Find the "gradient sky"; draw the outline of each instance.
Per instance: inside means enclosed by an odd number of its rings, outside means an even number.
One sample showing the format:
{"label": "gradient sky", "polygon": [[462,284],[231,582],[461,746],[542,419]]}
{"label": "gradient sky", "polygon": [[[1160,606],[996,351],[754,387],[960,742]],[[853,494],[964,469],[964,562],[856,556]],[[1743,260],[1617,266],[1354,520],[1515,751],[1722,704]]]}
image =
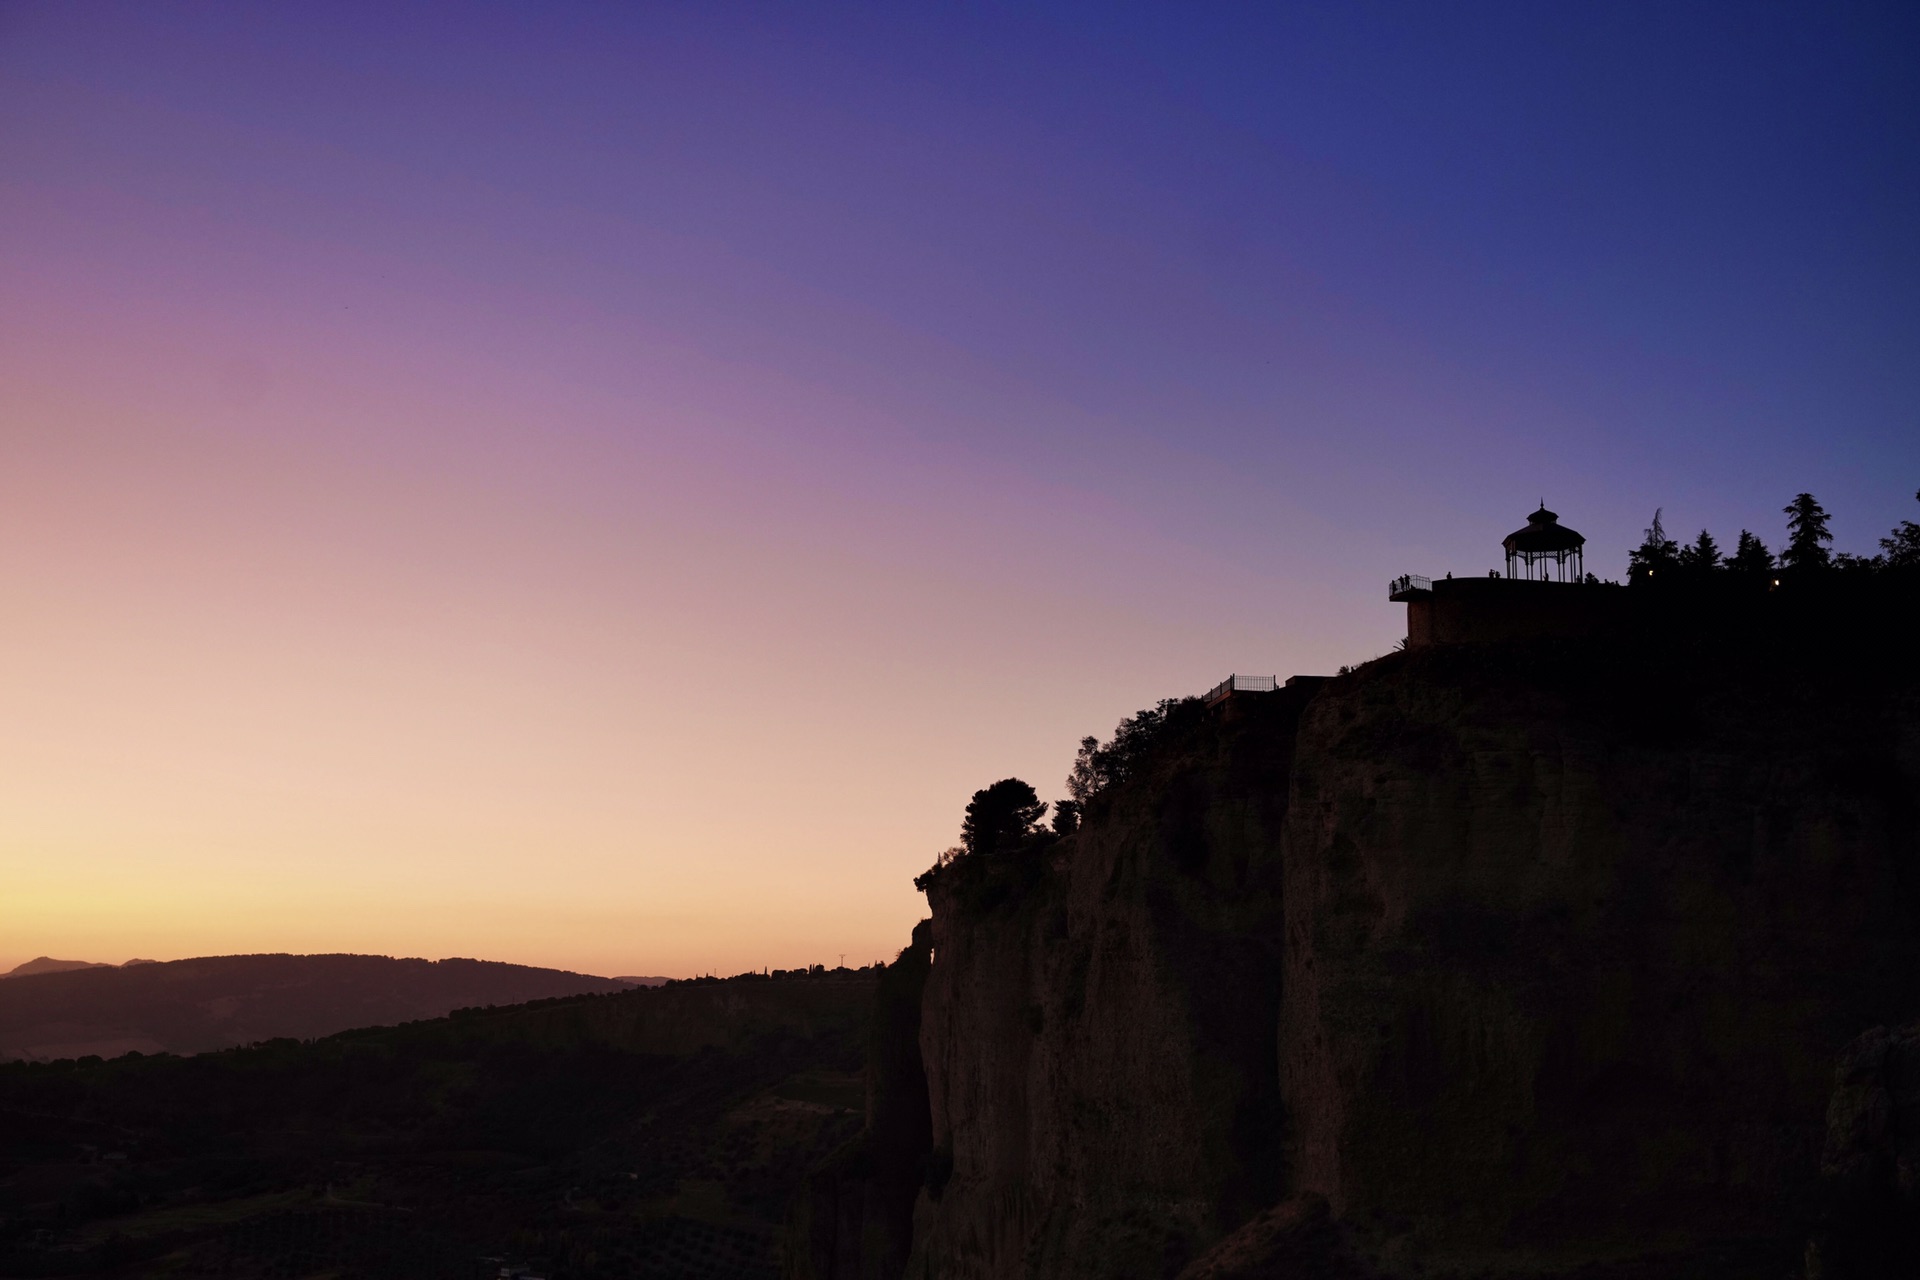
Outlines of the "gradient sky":
{"label": "gradient sky", "polygon": [[1341,4],[1259,6],[0,4],[0,969],[37,954],[101,960],[274,950],[476,956],[613,973],[677,974],[890,957],[923,907],[910,882],[953,839],[969,792],[1010,773],[1057,797],[1079,736],[1234,672],[1324,672],[1389,650],[1404,628],[1384,586],[1398,572],[1482,572],[1541,497],[1590,538],[1588,566],[1613,577],[1656,506],[1675,533],[1782,535],[1784,501],[1809,488],[1832,510],[1840,547],[1860,551],[1920,506],[1920,9],[1910,4]]}

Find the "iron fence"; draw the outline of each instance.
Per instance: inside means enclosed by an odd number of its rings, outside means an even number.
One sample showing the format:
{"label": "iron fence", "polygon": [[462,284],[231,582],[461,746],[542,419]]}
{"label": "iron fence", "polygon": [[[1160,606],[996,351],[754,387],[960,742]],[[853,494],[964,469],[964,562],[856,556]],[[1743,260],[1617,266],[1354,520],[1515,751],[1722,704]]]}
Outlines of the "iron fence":
{"label": "iron fence", "polygon": [[1211,704],[1236,692],[1275,692],[1282,686],[1277,675],[1265,676],[1246,676],[1235,674],[1229,676],[1205,695],[1205,701]]}
{"label": "iron fence", "polygon": [[1422,575],[1407,574],[1392,580],[1389,586],[1389,595],[1390,599],[1412,591],[1430,591],[1432,586],[1430,578]]}

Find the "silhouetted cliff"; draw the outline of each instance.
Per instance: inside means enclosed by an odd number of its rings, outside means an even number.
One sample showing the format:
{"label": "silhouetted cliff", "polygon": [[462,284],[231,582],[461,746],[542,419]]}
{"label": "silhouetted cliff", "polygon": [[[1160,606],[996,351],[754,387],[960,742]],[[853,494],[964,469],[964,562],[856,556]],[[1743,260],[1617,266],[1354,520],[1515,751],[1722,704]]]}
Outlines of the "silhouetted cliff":
{"label": "silhouetted cliff", "polygon": [[[929,878],[932,957],[919,1024],[932,1127],[906,1275],[955,1277],[1357,1275],[1790,1276],[1824,1255],[1828,1275],[1873,1274],[1835,1243],[1899,1197],[1869,1189],[1841,1207],[1823,1163],[1838,1055],[1863,1032],[1920,1015],[1920,691],[1900,633],[1810,617],[1760,634],[1690,629],[1609,640],[1436,648],[1382,659],[1319,689],[1241,698],[1090,805],[1080,831],[1040,851],[957,862]],[[1868,1167],[1889,1169],[1910,1138],[1882,1127]],[[1888,1050],[1871,1067],[1885,1074],[1908,1059]]]}

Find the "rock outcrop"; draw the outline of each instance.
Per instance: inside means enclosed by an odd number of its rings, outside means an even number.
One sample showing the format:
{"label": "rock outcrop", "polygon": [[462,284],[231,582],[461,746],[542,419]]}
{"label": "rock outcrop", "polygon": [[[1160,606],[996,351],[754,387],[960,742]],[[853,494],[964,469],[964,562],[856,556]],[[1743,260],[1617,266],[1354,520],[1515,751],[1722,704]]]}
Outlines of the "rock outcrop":
{"label": "rock outcrop", "polygon": [[1816,1228],[1807,1247],[1807,1280],[1873,1280],[1914,1275],[1920,1258],[1920,1024],[1901,1029],[1874,1028],[1851,1043],[1840,1055],[1827,1120]]}
{"label": "rock outcrop", "polygon": [[[1094,798],[1079,832],[1044,847],[957,862],[929,878],[931,960],[919,1019],[932,1147],[919,1173],[896,1169],[892,1195],[916,1194],[906,1275],[944,1278],[1379,1275],[1782,1276],[1801,1272],[1823,1220],[1822,1148],[1836,1161],[1827,1123],[1835,1053],[1866,1030],[1920,1013],[1920,687],[1894,642],[1797,634],[1755,638],[1575,641],[1430,649],[1377,661],[1320,689],[1245,698],[1157,755],[1150,769]],[[1899,1094],[1891,1049],[1875,1060],[1886,1097]],[[1869,1166],[1904,1169],[1883,1133]],[[819,1276],[900,1274],[828,1267]]]}
{"label": "rock outcrop", "polygon": [[1864,1027],[1920,1008],[1920,945],[1912,800],[1917,790],[1913,688],[1890,692],[1859,669],[1802,668],[1783,681],[1777,655],[1541,647],[1528,650],[1463,649],[1384,667],[1330,691],[1303,724],[1284,854],[1288,948],[1279,1036],[1294,1185],[1319,1192],[1386,1269],[1549,1271],[1651,1255],[1699,1256],[1689,1269],[1770,1268],[1818,1167],[1833,1052]]}

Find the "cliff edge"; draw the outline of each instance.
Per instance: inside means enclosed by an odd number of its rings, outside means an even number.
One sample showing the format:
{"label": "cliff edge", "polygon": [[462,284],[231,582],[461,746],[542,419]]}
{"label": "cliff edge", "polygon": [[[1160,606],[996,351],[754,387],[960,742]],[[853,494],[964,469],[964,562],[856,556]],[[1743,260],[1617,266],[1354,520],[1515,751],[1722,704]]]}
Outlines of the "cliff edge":
{"label": "cliff edge", "polygon": [[1920,1015],[1920,685],[1895,641],[1846,630],[1441,647],[1390,656],[1322,686],[1239,699],[1161,746],[1146,769],[1094,797],[1076,834],[942,867],[926,881],[932,911],[917,1030],[929,1119],[923,1158],[896,1157],[887,1241],[911,1236],[904,1274],[939,1278],[1362,1275],[1788,1276],[1848,1256],[1823,1163],[1838,1060],[1860,1035]]}

